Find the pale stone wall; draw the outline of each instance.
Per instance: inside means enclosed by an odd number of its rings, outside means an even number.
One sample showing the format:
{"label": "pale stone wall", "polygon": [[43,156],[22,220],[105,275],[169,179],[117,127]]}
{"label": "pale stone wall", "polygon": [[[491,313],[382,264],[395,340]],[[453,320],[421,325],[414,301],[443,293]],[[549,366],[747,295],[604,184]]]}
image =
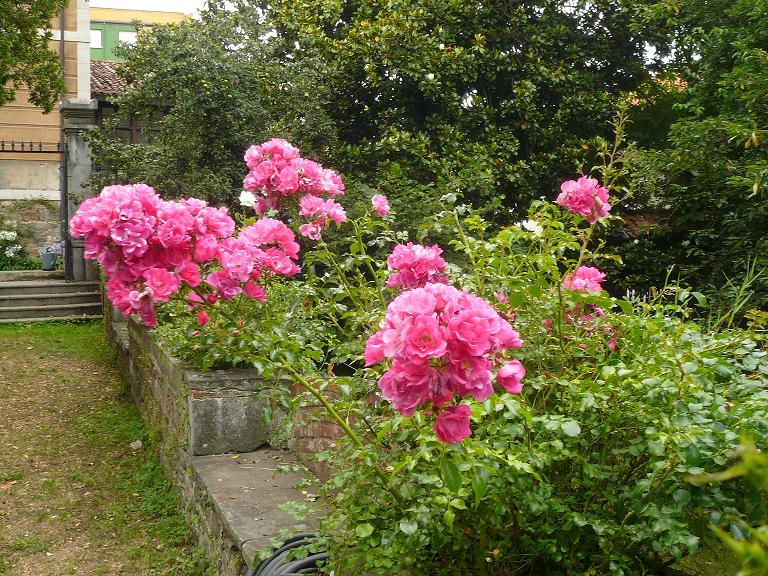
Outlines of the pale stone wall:
{"label": "pale stone wall", "polygon": [[[14,227],[18,227],[22,233],[22,237],[20,243],[30,257],[39,258],[38,251],[59,241],[61,237],[59,206],[61,202],[44,198],[15,200],[0,198],[0,219]],[[0,228],[5,227],[1,223]]]}

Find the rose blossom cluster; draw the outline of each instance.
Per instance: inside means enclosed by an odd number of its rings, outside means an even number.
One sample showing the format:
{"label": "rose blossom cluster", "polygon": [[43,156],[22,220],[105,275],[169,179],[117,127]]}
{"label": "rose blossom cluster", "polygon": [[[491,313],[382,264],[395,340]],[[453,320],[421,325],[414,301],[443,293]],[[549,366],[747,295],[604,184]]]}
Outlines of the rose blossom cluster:
{"label": "rose blossom cluster", "polygon": [[403,292],[388,307],[383,327],[367,340],[364,357],[367,367],[387,359],[392,359],[391,368],[380,378],[379,385],[384,397],[391,401],[393,406],[405,416],[411,416],[417,408],[431,403],[437,415],[434,429],[439,439],[445,442],[456,443],[471,435],[469,406],[454,403],[456,399],[471,397],[478,401],[486,399],[494,392],[493,383],[495,368],[497,384],[511,393],[520,393],[525,370],[518,360],[504,362],[504,350],[520,348],[522,344],[518,333],[486,302],[478,297],[445,284],[429,283],[423,287]]}
{"label": "rose blossom cluster", "polygon": [[566,275],[562,284],[562,288],[579,291],[593,291],[600,292],[602,289],[601,285],[606,277],[605,273],[594,267],[580,266],[576,271]]}
{"label": "rose blossom cluster", "polygon": [[415,245],[409,242],[405,245],[397,244],[387,259],[388,270],[396,270],[394,274],[390,275],[387,281],[387,287],[393,288],[401,287],[407,290],[422,287],[429,283],[445,283],[447,280],[444,274],[446,267],[446,262],[441,256],[442,250],[438,245],[429,246]]}
{"label": "rose blossom cluster", "polygon": [[[584,292],[602,292],[602,285],[607,275],[595,267],[580,266],[577,270],[566,275],[562,283],[562,289]],[[566,312],[564,316],[565,321],[572,325],[585,327],[587,332],[592,334],[595,330],[594,323],[597,318],[601,318],[606,315],[603,309],[593,304],[578,304],[573,311]],[[603,332],[610,333],[611,337],[607,345],[612,350],[616,350],[618,335],[609,324],[603,324],[601,328]],[[553,324],[551,320],[546,320],[545,323],[548,329],[552,332]]]}
{"label": "rose blossom cluster", "polygon": [[241,203],[250,204],[261,216],[269,209],[280,209],[283,200],[302,194],[300,201],[300,215],[310,219],[309,223],[302,225],[299,230],[302,235],[317,240],[331,221],[338,223],[346,221],[345,209],[331,198],[344,194],[344,185],[340,177],[332,170],[326,169],[316,162],[301,157],[299,149],[282,139],[275,138],[260,145],[251,146],[246,150],[244,158],[249,170],[242,185],[248,193],[241,194]]}
{"label": "rose blossom cluster", "polygon": [[390,206],[388,200],[386,196],[380,194],[372,195],[371,201],[374,209],[380,217],[386,217],[390,210]]}
{"label": "rose blossom cluster", "polygon": [[600,218],[606,217],[612,206],[608,202],[608,190],[600,185],[598,180],[583,176],[577,180],[570,180],[562,183],[561,191],[556,200],[557,204],[579,215],[586,217],[592,225]]}
{"label": "rose blossom cluster", "polygon": [[214,302],[219,298],[230,299],[242,293],[250,298],[264,299],[264,292],[258,282],[263,274],[292,275],[300,271],[295,262],[299,249],[292,231],[279,221],[265,218],[242,230],[237,237],[233,237],[235,226],[226,209],[210,207],[204,201],[192,198],[177,201],[163,201],[152,188],[143,184],[107,186],[98,197],[86,199],[70,222],[71,236],[85,238],[85,258],[97,260],[107,273],[107,297],[125,316],[138,312],[147,326],[154,326],[156,322],[154,305],[158,302],[166,302],[184,286],[191,288],[190,300],[193,304],[204,301]]}
{"label": "rose blossom cluster", "polygon": [[[587,292],[602,292],[602,283],[606,277],[605,273],[594,267],[580,266],[577,270],[566,275],[562,283],[562,289],[569,290]],[[592,304],[585,305],[577,305],[573,312],[565,312],[565,319],[573,324],[588,325],[592,324],[597,317],[605,317],[604,309]],[[594,329],[588,328],[589,333]]]}

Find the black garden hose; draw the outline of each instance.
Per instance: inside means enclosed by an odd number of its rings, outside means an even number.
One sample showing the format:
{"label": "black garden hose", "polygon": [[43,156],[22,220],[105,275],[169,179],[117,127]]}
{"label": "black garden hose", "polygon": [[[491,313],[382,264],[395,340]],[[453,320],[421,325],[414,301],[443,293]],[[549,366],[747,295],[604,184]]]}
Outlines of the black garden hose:
{"label": "black garden hose", "polygon": [[329,557],[327,552],[310,553],[306,558],[293,560],[285,560],[290,552],[299,548],[306,547],[316,543],[318,536],[314,533],[302,533],[294,536],[285,541],[281,547],[274,551],[272,555],[263,561],[254,569],[248,572],[247,576],[297,576],[305,574],[319,574],[318,563],[324,562]]}

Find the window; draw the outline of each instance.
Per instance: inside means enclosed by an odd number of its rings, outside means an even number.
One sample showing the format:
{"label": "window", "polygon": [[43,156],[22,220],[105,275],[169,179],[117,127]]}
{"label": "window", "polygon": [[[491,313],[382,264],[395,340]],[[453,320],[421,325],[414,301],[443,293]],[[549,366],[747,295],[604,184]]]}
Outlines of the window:
{"label": "window", "polygon": [[93,48],[99,48],[97,49],[103,48],[102,41],[102,31],[97,29],[90,29],[90,47]]}
{"label": "window", "polygon": [[136,44],[137,33],[134,31],[119,31],[118,34],[118,41],[122,43],[126,43],[132,45]]}

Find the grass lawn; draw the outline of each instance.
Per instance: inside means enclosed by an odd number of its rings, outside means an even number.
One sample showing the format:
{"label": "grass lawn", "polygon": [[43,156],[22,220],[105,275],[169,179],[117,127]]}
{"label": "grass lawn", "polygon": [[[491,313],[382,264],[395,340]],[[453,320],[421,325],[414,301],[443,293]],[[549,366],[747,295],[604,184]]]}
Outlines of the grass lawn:
{"label": "grass lawn", "polygon": [[31,325],[0,325],[0,531],[0,576],[43,575],[215,575],[209,559],[194,545],[188,521],[180,510],[178,498],[164,477],[153,446],[130,399],[126,395],[100,324],[42,323]]}

